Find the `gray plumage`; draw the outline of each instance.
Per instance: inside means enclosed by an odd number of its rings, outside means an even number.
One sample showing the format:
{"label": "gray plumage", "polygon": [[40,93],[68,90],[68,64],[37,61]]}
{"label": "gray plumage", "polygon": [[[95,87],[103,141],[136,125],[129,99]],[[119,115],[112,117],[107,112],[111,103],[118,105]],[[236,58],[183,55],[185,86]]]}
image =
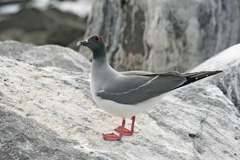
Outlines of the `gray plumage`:
{"label": "gray plumage", "polygon": [[219,73],[219,71],[207,71],[209,72],[203,71],[205,72],[189,73],[183,74],[175,72],[172,72],[160,74],[154,74],[142,72],[126,72],[121,74],[113,79],[109,82],[105,81],[108,85],[96,92],[96,95],[102,98],[114,101],[118,103],[125,104],[136,104],[148,99],[155,97],[172,90],[183,86],[201,79],[206,77],[212,75]]}
{"label": "gray plumage", "polygon": [[125,104],[132,105],[140,103],[144,101],[160,95],[175,89],[209,76],[210,76],[218,73],[222,71],[207,71],[191,73],[183,73],[173,72],[158,74],[149,72],[141,71],[118,72],[109,65],[106,60],[105,47],[102,39],[97,36],[93,36],[86,41],[81,42],[81,44],[88,47],[92,50],[93,54],[92,71],[92,80],[91,85],[93,94],[98,97],[105,100],[109,100],[121,104]]}

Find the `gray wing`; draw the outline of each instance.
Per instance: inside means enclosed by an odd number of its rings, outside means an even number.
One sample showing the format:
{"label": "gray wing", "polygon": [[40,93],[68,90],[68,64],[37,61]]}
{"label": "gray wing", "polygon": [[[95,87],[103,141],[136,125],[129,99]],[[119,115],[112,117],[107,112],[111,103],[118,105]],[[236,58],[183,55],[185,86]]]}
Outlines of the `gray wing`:
{"label": "gray wing", "polygon": [[[130,75],[134,76],[132,75],[145,76],[158,76],[156,75],[165,76],[182,76],[180,77],[185,76],[192,73],[183,73],[183,74],[176,71],[164,73],[156,73],[145,71],[127,71],[125,72],[119,72],[122,73],[124,75]],[[200,72],[194,72],[197,73],[202,73]]]}
{"label": "gray wing", "polygon": [[145,100],[155,97],[164,93],[172,90],[178,87],[183,84],[186,80],[186,78],[180,74],[174,72],[162,74],[158,74],[146,72],[136,71],[132,71],[130,72],[122,72],[122,76],[120,76],[113,80],[109,84],[105,85],[103,89],[97,92],[97,96],[101,97],[101,98],[110,100],[123,104],[136,104]]}
{"label": "gray wing", "polygon": [[145,71],[126,71],[122,72],[119,72],[124,75],[129,75],[133,76],[136,75],[141,76],[145,76],[158,75],[156,73]]}

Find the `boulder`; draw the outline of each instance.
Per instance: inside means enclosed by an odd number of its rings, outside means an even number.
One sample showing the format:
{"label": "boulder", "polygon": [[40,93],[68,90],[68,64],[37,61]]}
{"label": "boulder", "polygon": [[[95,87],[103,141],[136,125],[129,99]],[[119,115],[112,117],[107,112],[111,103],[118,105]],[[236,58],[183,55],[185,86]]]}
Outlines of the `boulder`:
{"label": "boulder", "polygon": [[50,8],[43,10],[35,8],[28,8],[26,7],[16,13],[2,16],[0,16],[0,40],[16,40],[29,43],[38,44],[38,45],[43,44],[56,44],[60,45],[65,46],[71,45],[72,43],[80,38],[84,35],[86,28],[86,19],[78,16],[71,13],[65,12],[55,8]]}
{"label": "boulder", "polygon": [[158,72],[175,70],[182,71],[192,68],[217,53],[230,46],[239,42],[239,36],[240,22],[238,17],[240,15],[239,0],[232,0],[230,4],[228,1],[200,0],[196,1],[192,0],[183,0],[180,2],[177,0],[156,0],[158,1],[150,0],[103,0],[94,2],[91,16],[89,20],[89,25],[85,37],[95,34],[99,34],[103,36],[107,43],[110,63],[116,68],[120,70],[141,69]]}
{"label": "boulder", "polygon": [[47,128],[38,123],[34,120],[22,117],[17,114],[5,110],[4,107],[6,106],[0,106],[0,125],[1,123],[0,132],[1,137],[0,140],[0,156],[2,160],[13,160],[17,159],[22,160],[31,160],[33,159],[38,160],[42,159],[47,160],[57,160],[62,159],[66,160],[79,159],[83,160],[86,159],[91,159],[91,156],[86,155],[77,149],[73,149],[75,144],[73,141],[68,141],[60,138],[58,134]]}
{"label": "boulder", "polygon": [[[132,159],[137,160],[155,159],[168,160],[178,159],[185,160],[211,160],[216,159],[235,160],[240,158],[240,120],[239,97],[240,77],[239,73],[240,57],[240,45],[236,45],[203,63],[192,71],[209,70],[216,70],[223,69],[223,73],[175,90],[159,100],[158,106],[151,111],[137,116],[136,132],[134,136],[124,138],[118,142],[109,142],[102,140],[102,133],[110,131],[120,123],[120,118],[112,116],[97,108],[89,95],[89,69],[72,71],[71,66],[68,70],[66,66],[52,66],[47,63],[36,65],[28,60],[32,56],[32,61],[36,58],[35,54],[30,54],[26,52],[38,53],[38,58],[45,55],[50,46],[34,46],[26,44],[17,43],[21,49],[16,49],[16,42],[1,42],[9,44],[0,46],[0,88],[0,155],[6,159],[44,159],[48,160],[61,159],[71,160],[86,159],[94,159],[105,160],[109,159],[124,160]],[[56,50],[51,50],[51,54],[58,54],[59,49],[63,54],[70,49],[54,46]],[[21,57],[21,61],[16,60],[16,57],[3,55],[3,48],[5,53],[15,53]],[[77,61],[78,65],[88,69],[89,65]]]}
{"label": "boulder", "polygon": [[30,44],[26,44],[15,41],[2,41],[4,42],[0,42],[0,56],[4,56],[21,61],[37,66],[45,66],[43,67],[49,66],[53,66],[64,69],[70,71],[88,71],[90,66],[90,65],[89,61],[80,54],[76,52],[69,48],[62,47],[55,45],[33,46],[35,45]]}

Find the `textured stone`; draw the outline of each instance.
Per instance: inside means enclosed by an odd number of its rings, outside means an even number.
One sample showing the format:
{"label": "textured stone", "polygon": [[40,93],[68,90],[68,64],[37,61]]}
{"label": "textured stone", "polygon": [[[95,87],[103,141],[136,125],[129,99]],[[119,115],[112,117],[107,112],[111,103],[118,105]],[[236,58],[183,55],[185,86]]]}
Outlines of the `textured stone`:
{"label": "textured stone", "polygon": [[168,0],[103,0],[99,1],[97,0],[94,4],[91,17],[89,20],[89,26],[85,37],[95,34],[103,35],[108,45],[109,60],[114,67],[120,70],[125,69],[143,69],[157,72],[174,70],[185,71],[193,67],[219,52],[228,47],[239,42],[239,30],[240,26],[239,19],[240,11],[239,4],[240,0],[232,0],[230,4],[227,0],[220,1],[210,0],[200,0],[196,1],[192,0]]}
{"label": "textured stone", "polygon": [[3,41],[5,42],[0,42],[0,55],[15,59],[19,61],[24,61],[30,64],[37,66],[53,66],[57,67],[71,71],[85,71],[89,70],[90,63],[89,63],[87,59],[82,56],[81,54],[77,53],[70,49],[54,45],[36,46],[29,44],[24,44],[19,42],[13,41]]}
{"label": "textured stone", "polygon": [[16,40],[21,41],[27,43],[32,43],[40,45],[41,44],[56,44],[64,46],[67,46],[77,40],[84,35],[86,28],[86,24],[85,19],[73,14],[68,12],[64,12],[55,8],[51,8],[43,10],[35,8],[25,7],[18,12],[13,14],[5,15],[0,15],[0,40]]}
{"label": "textured stone", "polygon": [[[237,45],[212,58],[194,69],[194,71],[223,69],[223,73],[178,89],[159,99],[159,104],[150,112],[137,116],[136,132],[134,136],[128,137],[124,137],[120,142],[107,142],[102,140],[102,133],[110,131],[120,123],[120,118],[114,117],[98,109],[89,96],[89,70],[71,71],[62,66],[36,65],[32,64],[29,60],[19,61],[15,60],[13,56],[0,56],[0,155],[12,159],[34,159],[38,160],[47,159],[55,160],[64,159],[78,160],[79,159],[118,160],[160,160],[216,160],[220,159],[229,160],[237,160],[240,156],[240,138],[239,89],[240,45]],[[41,58],[41,49],[43,54],[49,46],[34,47],[26,44],[17,43],[23,49],[18,52],[19,56],[27,59],[31,54],[27,56],[20,56],[30,50],[40,53],[32,56],[36,59]],[[5,52],[15,52],[16,43],[9,43],[4,49]],[[58,49],[65,53],[65,48],[54,46]],[[51,54],[56,54],[54,49]]]}
{"label": "textured stone", "polygon": [[2,108],[5,106],[0,106],[0,136],[1,134],[0,143],[0,158],[3,160],[34,160],[32,159],[38,160],[42,159],[47,160],[57,160],[62,159],[66,160],[79,159],[89,159],[92,157],[82,153],[78,149],[74,149],[74,145],[76,145],[74,141],[67,141],[60,138],[58,134],[50,130],[31,119],[23,117],[11,112],[9,112]]}

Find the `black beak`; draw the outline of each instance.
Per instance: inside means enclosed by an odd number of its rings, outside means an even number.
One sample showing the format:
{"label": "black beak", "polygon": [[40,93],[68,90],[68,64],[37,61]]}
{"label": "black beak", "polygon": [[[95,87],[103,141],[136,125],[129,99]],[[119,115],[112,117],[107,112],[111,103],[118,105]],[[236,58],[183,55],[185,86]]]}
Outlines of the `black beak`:
{"label": "black beak", "polygon": [[86,41],[78,41],[76,45],[79,46],[86,46],[88,44],[88,40],[84,40]]}

